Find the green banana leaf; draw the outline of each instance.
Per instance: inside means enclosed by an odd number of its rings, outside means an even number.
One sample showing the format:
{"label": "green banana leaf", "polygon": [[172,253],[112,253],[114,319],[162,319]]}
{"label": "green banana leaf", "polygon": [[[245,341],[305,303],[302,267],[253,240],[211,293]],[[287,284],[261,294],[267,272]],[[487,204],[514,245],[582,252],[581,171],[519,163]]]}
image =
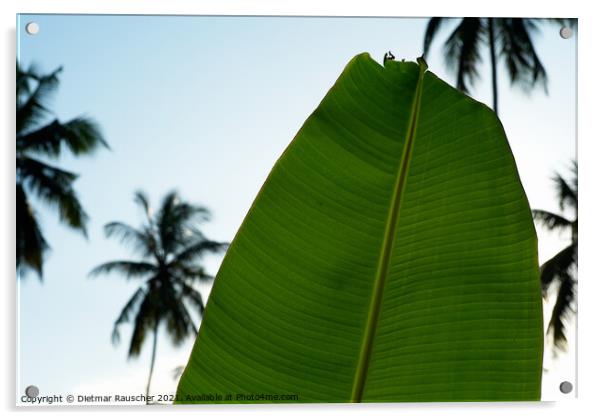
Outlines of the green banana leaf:
{"label": "green banana leaf", "polygon": [[538,278],[537,241],[530,210],[502,124],[492,111],[426,71],[426,63],[387,61],[383,67],[364,53],[354,57],[276,163],[229,248],[215,280],[197,340],[178,387],[178,403],[468,401],[539,400],[543,346],[541,293]]}

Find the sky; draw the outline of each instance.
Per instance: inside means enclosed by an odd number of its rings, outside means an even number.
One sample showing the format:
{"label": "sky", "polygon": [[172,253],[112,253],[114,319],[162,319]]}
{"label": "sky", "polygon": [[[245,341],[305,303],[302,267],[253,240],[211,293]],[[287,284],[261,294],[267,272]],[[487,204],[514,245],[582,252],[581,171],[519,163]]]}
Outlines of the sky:
{"label": "sky", "polygon": [[[64,154],[57,165],[80,175],[75,187],[90,218],[88,240],[59,224],[57,215],[34,200],[45,235],[52,248],[45,263],[43,284],[32,273],[18,282],[18,346],[17,393],[34,383],[45,394],[143,394],[150,364],[150,338],[138,359],[127,359],[128,326],[122,329],[123,342],[115,347],[110,340],[113,323],[122,307],[138,286],[135,281],[128,282],[116,275],[89,278],[90,269],[103,262],[133,256],[125,246],[103,236],[102,225],[115,219],[137,226],[143,216],[132,200],[135,190],[146,190],[155,206],[164,194],[175,188],[185,200],[207,206],[215,217],[203,227],[209,239],[231,241],[271,167],[354,55],[367,51],[378,62],[389,49],[399,59],[413,60],[421,54],[426,18],[325,18],[45,15],[21,15],[17,22],[18,58],[24,67],[34,62],[45,73],[63,65],[59,89],[50,106],[61,121],[85,114],[99,122],[111,150],[99,150],[94,156],[77,158]],[[504,125],[531,207],[559,211],[551,178],[554,171],[566,173],[571,159],[576,157],[576,35],[569,39],[560,38],[557,26],[543,25],[535,44],[549,76],[548,94],[540,90],[528,94],[511,85],[501,66],[499,72],[499,116]],[[161,333],[151,393],[174,393],[177,384],[172,371],[186,363],[194,338],[177,348]],[[571,323],[569,352],[555,360],[546,353],[543,400],[567,398],[557,391],[560,380],[574,380],[575,328]],[[540,262],[544,261],[568,244],[569,238],[538,229]],[[442,60],[442,44],[446,35],[438,36],[428,57],[429,69],[449,83],[456,81]],[[470,95],[487,104],[491,102],[489,67],[484,54],[481,75]],[[209,273],[217,273],[221,255],[204,259]],[[27,35],[23,27],[33,21],[39,24],[39,34]],[[206,300],[210,287],[202,288]]]}

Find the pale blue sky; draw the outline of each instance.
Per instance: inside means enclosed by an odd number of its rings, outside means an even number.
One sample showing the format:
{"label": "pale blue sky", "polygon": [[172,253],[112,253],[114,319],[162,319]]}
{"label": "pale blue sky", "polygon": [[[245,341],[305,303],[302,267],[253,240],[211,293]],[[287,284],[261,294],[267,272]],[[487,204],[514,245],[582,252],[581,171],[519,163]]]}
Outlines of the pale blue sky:
{"label": "pale blue sky", "polygon": [[[45,235],[53,248],[46,262],[43,286],[32,274],[19,284],[20,354],[17,392],[34,383],[45,393],[143,392],[150,358],[149,344],[137,360],[126,361],[128,328],[123,328],[123,344],[113,348],[110,337],[113,321],[137,285],[114,275],[90,280],[86,275],[97,263],[129,256],[127,248],[104,238],[101,227],[112,219],[137,225],[141,217],[131,199],[136,189],[146,190],[155,203],[165,192],[176,187],[184,199],[208,206],[216,217],[204,228],[208,237],[230,242],[272,165],[353,55],[367,50],[377,62],[388,49],[399,58],[414,59],[421,54],[426,19],[370,18],[310,18],[21,15],[17,25],[19,59],[24,66],[34,62],[45,72],[62,65],[61,83],[52,108],[62,120],[83,114],[93,117],[102,127],[112,151],[100,150],[95,156],[76,159],[66,155],[59,164],[81,175],[75,186],[90,217],[89,240],[57,224],[57,216],[38,205]],[[549,75],[549,96],[538,90],[527,96],[518,89],[510,90],[504,71],[500,72],[500,117],[506,129],[532,207],[557,210],[550,177],[553,170],[562,169],[575,155],[575,66],[576,37],[566,41],[559,36],[557,27],[546,26],[537,38],[537,49]],[[176,382],[170,378],[172,368],[185,363],[193,339],[176,351],[163,335],[159,342],[154,392],[175,390]],[[453,84],[454,78],[443,66],[440,35],[429,56],[429,69]],[[561,248],[566,238],[540,233],[540,256],[543,261]],[[483,73],[472,96],[489,104],[490,98],[489,70],[484,56]],[[41,27],[36,37],[25,34],[24,25],[33,20]],[[221,258],[207,258],[208,271],[216,273]]]}

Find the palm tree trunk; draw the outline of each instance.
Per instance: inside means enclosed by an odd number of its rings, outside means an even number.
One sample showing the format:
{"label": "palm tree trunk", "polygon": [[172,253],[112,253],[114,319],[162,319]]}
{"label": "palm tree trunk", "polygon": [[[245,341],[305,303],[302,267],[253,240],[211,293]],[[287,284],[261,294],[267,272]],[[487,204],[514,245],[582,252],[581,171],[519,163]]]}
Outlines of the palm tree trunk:
{"label": "palm tree trunk", "polygon": [[494,18],[488,18],[488,36],[492,73],[493,100],[492,98],[494,112],[497,114],[498,112],[498,102],[497,79],[497,73],[496,52],[495,48],[494,23]]}
{"label": "palm tree trunk", "polygon": [[153,330],[153,343],[151,359],[150,370],[146,390],[147,402],[145,403],[149,404],[149,398],[151,381],[153,373],[156,355],[158,328],[159,321],[157,317]]}

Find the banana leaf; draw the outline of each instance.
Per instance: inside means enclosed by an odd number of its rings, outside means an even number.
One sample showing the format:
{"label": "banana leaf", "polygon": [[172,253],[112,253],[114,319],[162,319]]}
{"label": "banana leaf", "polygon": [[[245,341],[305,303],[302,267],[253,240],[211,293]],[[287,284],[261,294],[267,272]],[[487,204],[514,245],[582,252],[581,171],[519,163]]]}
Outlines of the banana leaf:
{"label": "banana leaf", "polygon": [[382,66],[365,53],[354,57],[273,167],[230,247],[217,274],[195,345],[178,387],[177,403],[476,401],[540,400],[543,343],[541,294],[538,276],[537,241],[529,205],[502,125],[492,110],[453,88],[426,69],[426,63],[388,61]]}

